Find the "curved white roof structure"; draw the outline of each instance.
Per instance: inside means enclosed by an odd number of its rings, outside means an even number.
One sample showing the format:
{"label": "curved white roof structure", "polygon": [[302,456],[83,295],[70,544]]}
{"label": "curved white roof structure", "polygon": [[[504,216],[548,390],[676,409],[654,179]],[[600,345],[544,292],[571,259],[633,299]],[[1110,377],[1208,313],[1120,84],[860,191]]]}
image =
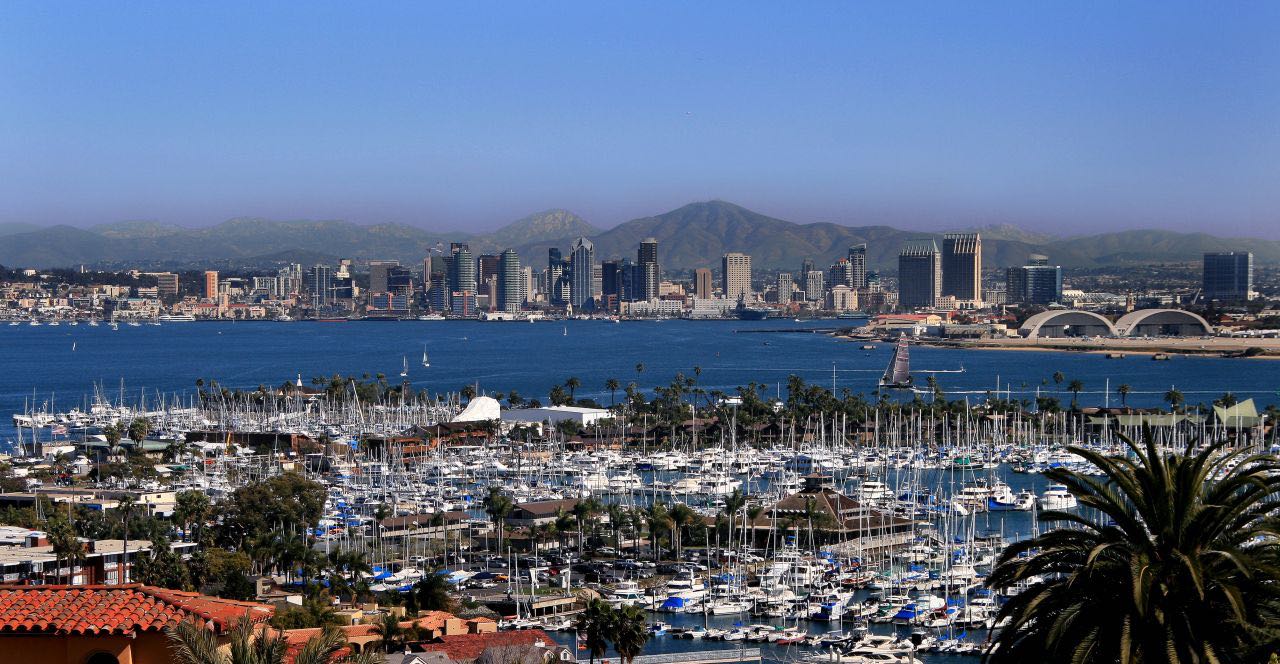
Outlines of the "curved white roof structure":
{"label": "curved white roof structure", "polygon": [[1204,336],[1213,334],[1213,328],[1204,318],[1192,312],[1176,309],[1141,309],[1126,314],[1116,321],[1115,327],[1120,335],[1127,336]]}
{"label": "curved white roof structure", "polygon": [[484,396],[477,396],[470,401],[462,412],[453,418],[450,422],[479,422],[497,420],[501,420],[501,407],[498,401],[490,397]]}
{"label": "curved white roof structure", "polygon": [[1117,330],[1107,318],[1093,312],[1081,310],[1050,310],[1031,316],[1019,327],[1019,335],[1028,338],[1094,336],[1116,336]]}

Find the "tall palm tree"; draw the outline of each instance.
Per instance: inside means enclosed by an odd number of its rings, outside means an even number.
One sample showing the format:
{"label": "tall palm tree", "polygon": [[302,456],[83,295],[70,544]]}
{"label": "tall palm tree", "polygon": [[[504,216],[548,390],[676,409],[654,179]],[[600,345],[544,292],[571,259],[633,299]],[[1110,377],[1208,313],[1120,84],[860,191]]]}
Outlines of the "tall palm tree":
{"label": "tall palm tree", "polygon": [[620,387],[620,382],[615,378],[610,378],[606,380],[605,387],[611,392],[611,407],[616,406],[616,392]]}
{"label": "tall palm tree", "polygon": [[1101,479],[1058,468],[1046,473],[1048,480],[1066,485],[1079,501],[1083,513],[1044,512],[1041,521],[1064,526],[1007,548],[986,583],[996,589],[1026,586],[1002,607],[999,620],[1008,622],[996,635],[988,658],[993,662],[1050,661],[1095,662],[1230,662],[1261,661],[1280,647],[1280,531],[1275,515],[1280,484],[1280,461],[1268,455],[1244,456],[1245,451],[1227,452],[1221,444],[1174,453],[1158,448],[1150,429],[1144,429],[1142,445],[1122,436],[1130,452],[1124,457],[1106,457],[1090,449],[1070,447],[1102,472]]}
{"label": "tall palm tree", "polygon": [[599,599],[592,599],[587,605],[585,610],[579,614],[575,628],[584,638],[584,645],[588,651],[591,664],[593,664],[597,658],[601,658],[607,653],[608,639],[613,627],[613,610],[609,604]]}
{"label": "tall palm tree", "polygon": [[371,631],[378,636],[377,646],[389,653],[403,650],[405,639],[405,630],[401,627],[399,618],[389,614],[383,614],[380,620],[373,625]]}
{"label": "tall palm tree", "polygon": [[1055,371],[1052,375],[1053,380],[1055,385],[1059,386],[1063,383],[1065,379],[1065,375],[1060,371]]}
{"label": "tall palm tree", "polygon": [[[269,631],[266,625],[256,626],[245,617],[232,628],[230,647],[224,651],[220,646],[215,633],[191,620],[182,621],[166,629],[167,635],[175,664],[284,664],[288,660],[288,644],[282,633]],[[293,664],[371,664],[384,661],[380,654],[369,652],[358,654],[350,653],[340,656],[347,644],[342,632],[331,626],[322,630],[320,634],[307,641],[291,660]]]}
{"label": "tall palm tree", "polygon": [[581,386],[581,380],[575,376],[572,376],[566,380],[565,387],[570,391],[570,401],[576,402],[576,389]]}
{"label": "tall palm tree", "polygon": [[671,524],[671,529],[673,534],[676,560],[680,560],[682,537],[684,528],[694,523],[698,516],[696,512],[685,504],[679,503],[670,510],[669,517]]}
{"label": "tall palm tree", "polygon": [[1127,396],[1131,393],[1132,389],[1130,385],[1126,383],[1117,386],[1117,392],[1121,399],[1122,403],[1122,407],[1127,408]]}
{"label": "tall palm tree", "polygon": [[1068,385],[1068,391],[1072,392],[1073,396],[1072,403],[1072,409],[1077,411],[1079,406],[1078,401],[1079,394],[1084,388],[1084,383],[1078,379],[1072,379]]}
{"label": "tall palm tree", "polygon": [[486,513],[493,521],[497,532],[499,552],[502,552],[503,538],[503,523],[505,519],[514,509],[514,504],[511,499],[503,493],[499,487],[490,487],[489,492],[483,502]]}
{"label": "tall palm tree", "polygon": [[141,451],[141,446],[146,437],[150,433],[151,425],[150,420],[142,416],[134,419],[129,423],[127,430],[127,435],[135,444],[135,450]]}
{"label": "tall palm tree", "polygon": [[[84,558],[84,546],[79,540],[71,523],[66,517],[60,514],[48,520],[47,531],[49,544],[51,545],[55,556],[55,565],[60,576],[63,561],[67,563],[69,569],[73,571],[76,563]],[[69,571],[66,583],[72,583],[72,572]]]}
{"label": "tall palm tree", "polygon": [[728,527],[727,538],[731,548],[733,544],[733,531],[734,521],[739,511],[743,509],[747,502],[747,497],[740,488],[735,488],[725,499],[724,513],[727,517],[727,523]]}
{"label": "tall palm tree", "polygon": [[1164,400],[1169,403],[1172,411],[1176,412],[1185,399],[1183,394],[1180,390],[1171,387],[1164,395]]}
{"label": "tall palm tree", "polygon": [[628,605],[614,612],[611,633],[611,641],[623,664],[630,664],[639,655],[649,638],[651,633],[648,628],[646,615],[643,609],[634,605]]}
{"label": "tall palm tree", "polygon": [[[655,501],[649,508],[645,514],[650,536],[650,545],[655,554],[655,559],[661,560],[661,548],[659,544],[659,530],[672,529],[672,520],[669,512],[661,501]],[[673,534],[672,541],[673,545],[675,539]]]}

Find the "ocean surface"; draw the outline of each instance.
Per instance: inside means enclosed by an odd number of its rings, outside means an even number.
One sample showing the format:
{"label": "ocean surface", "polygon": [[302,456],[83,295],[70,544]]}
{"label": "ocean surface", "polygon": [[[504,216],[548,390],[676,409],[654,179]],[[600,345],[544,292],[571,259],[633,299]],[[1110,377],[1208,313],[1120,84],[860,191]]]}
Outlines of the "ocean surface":
{"label": "ocean surface", "polygon": [[[857,321],[668,321],[578,321],[537,323],[434,321],[321,323],[305,322],[172,323],[141,327],[0,325],[0,442],[15,437],[8,414],[30,408],[60,410],[83,404],[99,389],[114,400],[122,394],[133,403],[141,396],[192,394],[197,377],[232,387],[252,388],[322,375],[383,373],[395,383],[405,362],[414,388],[448,393],[473,384],[483,393],[518,391],[522,396],[547,402],[549,389],[574,375],[582,383],[576,394],[609,405],[608,378],[647,389],[669,383],[676,372],[691,375],[698,366],[702,388],[729,390],[754,380],[785,396],[786,378],[793,373],[812,383],[871,394],[891,355],[891,344],[879,343],[874,350],[822,333],[797,331],[846,327]],[[1280,402],[1280,362],[1267,360],[1179,357],[1160,363],[1138,354],[1112,361],[1099,354],[912,347],[912,370],[946,372],[932,374],[951,397],[979,400],[998,386],[1016,398],[1057,391],[1064,405],[1071,401],[1065,385],[1075,378],[1084,382],[1081,405],[1118,405],[1117,385],[1131,385],[1129,405],[1162,406],[1164,392],[1176,386],[1190,404],[1210,402],[1228,390],[1263,406]],[[1057,370],[1067,378],[1059,388],[1051,378]],[[430,369],[419,364],[424,350],[430,354]],[[924,385],[926,374],[916,374],[917,384]]]}

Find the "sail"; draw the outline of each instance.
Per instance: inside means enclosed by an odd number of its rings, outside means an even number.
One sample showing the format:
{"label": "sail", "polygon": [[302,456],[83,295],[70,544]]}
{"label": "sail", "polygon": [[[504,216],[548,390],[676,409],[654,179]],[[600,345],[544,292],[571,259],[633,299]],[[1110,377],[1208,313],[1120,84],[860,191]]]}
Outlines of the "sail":
{"label": "sail", "polygon": [[885,386],[905,386],[910,384],[911,378],[909,363],[909,350],[906,337],[900,339],[898,344],[881,380],[881,384]]}

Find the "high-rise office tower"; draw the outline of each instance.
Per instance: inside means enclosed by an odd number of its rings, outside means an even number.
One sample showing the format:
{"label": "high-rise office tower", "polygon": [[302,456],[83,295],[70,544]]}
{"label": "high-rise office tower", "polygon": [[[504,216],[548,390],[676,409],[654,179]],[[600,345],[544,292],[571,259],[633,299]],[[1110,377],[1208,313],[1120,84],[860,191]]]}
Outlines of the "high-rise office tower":
{"label": "high-rise office tower", "polygon": [[944,236],[942,262],[942,296],[953,296],[959,301],[981,302],[982,297],[981,271],[982,267],[982,243],[979,233],[949,233]]}
{"label": "high-rise office tower", "polygon": [[867,244],[858,244],[850,247],[847,256],[851,278],[850,287],[857,289],[867,288],[867,271],[866,262]]}
{"label": "high-rise office tower", "polygon": [[507,249],[500,254],[497,271],[498,290],[497,297],[497,310],[508,312],[517,312],[523,303],[522,296],[522,272],[518,254],[512,249]]}
{"label": "high-rise office tower", "polygon": [[218,289],[219,273],[216,271],[204,271],[204,298],[210,300],[215,300],[218,295]]}
{"label": "high-rise office tower", "polygon": [[931,239],[910,241],[901,251],[899,257],[899,305],[905,308],[933,307],[941,294],[942,276],[941,254],[935,241]]}
{"label": "high-rise office tower", "polygon": [[370,293],[376,294],[389,292],[388,279],[388,273],[391,268],[399,266],[399,262],[392,260],[375,260],[370,262]]}
{"label": "high-rise office tower", "polygon": [[470,251],[464,245],[452,254],[450,264],[450,291],[455,292],[466,292],[475,293],[477,288],[476,273],[476,263]]}
{"label": "high-rise office tower", "polygon": [[711,270],[707,268],[696,268],[694,278],[694,287],[695,297],[702,299],[711,299],[713,290]]}
{"label": "high-rise office tower", "polygon": [[751,256],[736,252],[731,252],[723,255],[722,260],[722,291],[726,299],[735,300],[745,299],[751,292]]}
{"label": "high-rise office tower", "polygon": [[480,284],[492,277],[496,277],[499,270],[499,255],[484,254],[477,257],[477,279]]}
{"label": "high-rise office tower", "polygon": [[408,297],[412,295],[414,290],[413,279],[413,274],[410,269],[399,265],[395,265],[387,268],[386,273],[386,292]]}
{"label": "high-rise office tower", "polygon": [[329,265],[318,264],[312,267],[311,282],[312,304],[316,307],[325,306],[332,303],[332,280],[333,270]]}
{"label": "high-rise office tower", "polygon": [[1049,265],[1047,256],[1032,254],[1027,265],[1006,269],[1006,299],[1007,303],[1046,305],[1060,302],[1062,298],[1062,266]]}
{"label": "high-rise office tower", "polygon": [[801,278],[809,272],[815,269],[815,264],[813,260],[809,258],[805,258],[802,262],[801,270],[800,274]]}
{"label": "high-rise office tower", "polygon": [[1203,254],[1203,296],[1205,300],[1238,301],[1250,299],[1253,289],[1253,257],[1251,252],[1214,252]]}
{"label": "high-rise office tower", "polygon": [[827,283],[830,288],[839,285],[843,285],[852,287],[853,279],[853,275],[850,262],[847,258],[841,258],[831,265],[828,271]]}
{"label": "high-rise office tower", "polygon": [[795,289],[794,281],[791,273],[784,272],[780,272],[776,278],[777,303],[782,304],[788,304],[793,300]]}
{"label": "high-rise office tower", "polygon": [[642,296],[638,299],[649,300],[657,298],[659,294],[660,272],[657,250],[657,240],[653,238],[646,238],[640,243],[637,264],[641,272],[642,282],[640,286]]}
{"label": "high-rise office tower", "polygon": [[571,276],[570,289],[570,301],[575,310],[590,310],[593,306],[596,293],[594,287],[594,245],[586,237],[579,237],[572,245],[570,265]]}

